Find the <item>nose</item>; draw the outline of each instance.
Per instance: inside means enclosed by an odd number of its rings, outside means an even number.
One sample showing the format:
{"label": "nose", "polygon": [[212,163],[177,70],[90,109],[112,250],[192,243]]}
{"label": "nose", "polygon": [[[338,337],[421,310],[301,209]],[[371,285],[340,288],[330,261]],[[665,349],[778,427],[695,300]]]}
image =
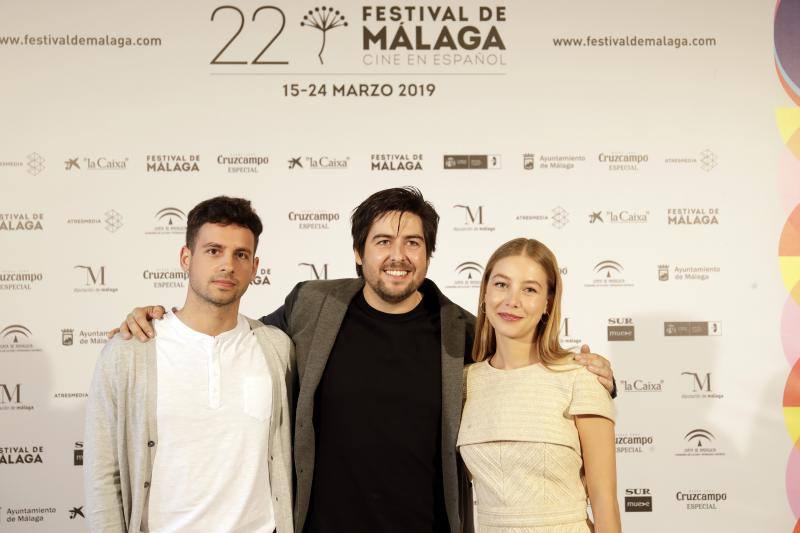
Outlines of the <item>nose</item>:
{"label": "nose", "polygon": [[504,303],[510,307],[517,308],[520,306],[520,301],[516,292],[512,291],[509,291],[505,298]]}
{"label": "nose", "polygon": [[219,264],[219,269],[224,272],[229,272],[233,271],[234,262],[233,253],[229,254],[222,254],[222,258]]}
{"label": "nose", "polygon": [[390,259],[393,261],[401,261],[405,260],[405,256],[403,244],[401,239],[395,239],[392,243],[390,250]]}

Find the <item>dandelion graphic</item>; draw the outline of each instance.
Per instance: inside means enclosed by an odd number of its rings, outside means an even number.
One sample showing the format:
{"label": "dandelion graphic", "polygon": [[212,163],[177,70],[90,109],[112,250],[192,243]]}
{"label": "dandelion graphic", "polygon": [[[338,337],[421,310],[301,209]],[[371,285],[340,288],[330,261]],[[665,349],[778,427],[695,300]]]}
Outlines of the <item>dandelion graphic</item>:
{"label": "dandelion graphic", "polygon": [[318,55],[321,64],[324,64],[322,57],[326,42],[326,32],[337,27],[349,25],[339,10],[335,10],[331,7],[317,7],[312,10],[309,10],[307,15],[304,16],[300,25],[317,29],[321,31],[323,36],[322,45]]}

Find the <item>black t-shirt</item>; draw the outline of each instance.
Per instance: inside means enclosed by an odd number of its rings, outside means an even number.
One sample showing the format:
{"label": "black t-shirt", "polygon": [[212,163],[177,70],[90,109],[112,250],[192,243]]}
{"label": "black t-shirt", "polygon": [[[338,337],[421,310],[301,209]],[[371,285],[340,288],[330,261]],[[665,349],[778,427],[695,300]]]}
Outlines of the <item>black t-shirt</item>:
{"label": "black t-shirt", "polygon": [[441,461],[441,333],[440,312],[436,295],[428,292],[416,308],[405,314],[387,314],[370,307],[360,291],[349,306],[316,393],[314,419],[316,438],[316,455],[309,510],[305,528],[305,533],[449,532],[443,496]]}

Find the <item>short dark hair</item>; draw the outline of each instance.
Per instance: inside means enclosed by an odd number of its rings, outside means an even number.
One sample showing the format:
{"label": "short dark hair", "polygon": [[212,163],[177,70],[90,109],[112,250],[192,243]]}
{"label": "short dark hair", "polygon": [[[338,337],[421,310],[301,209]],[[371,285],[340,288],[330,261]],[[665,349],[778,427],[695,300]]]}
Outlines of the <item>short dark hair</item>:
{"label": "short dark hair", "polygon": [[203,225],[207,223],[226,225],[233,224],[251,230],[254,236],[254,252],[258,245],[258,241],[263,228],[260,218],[253,209],[250,201],[242,198],[234,198],[226,196],[218,196],[203,201],[196,205],[188,214],[186,237],[186,246],[193,251],[198,232]]}
{"label": "short dark hair", "polygon": [[[379,191],[371,195],[354,210],[351,217],[351,230],[353,241],[353,248],[359,255],[363,256],[369,231],[375,221],[389,212],[411,213],[419,216],[422,222],[427,257],[430,258],[435,250],[439,216],[432,204],[424,199],[421,192],[415,187],[407,186],[398,188],[392,188]],[[359,277],[363,277],[362,267],[356,263],[356,271]]]}

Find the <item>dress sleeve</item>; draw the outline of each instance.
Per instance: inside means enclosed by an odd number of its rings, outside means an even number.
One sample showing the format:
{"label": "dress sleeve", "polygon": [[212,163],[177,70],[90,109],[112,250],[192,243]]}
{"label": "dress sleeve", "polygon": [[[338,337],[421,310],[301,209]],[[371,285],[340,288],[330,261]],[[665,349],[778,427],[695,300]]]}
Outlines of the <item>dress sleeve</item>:
{"label": "dress sleeve", "polygon": [[576,376],[573,384],[572,399],[568,411],[569,415],[599,415],[614,421],[615,419],[615,414],[613,402],[608,392],[603,385],[599,383],[596,376],[585,368],[582,367],[576,370]]}

